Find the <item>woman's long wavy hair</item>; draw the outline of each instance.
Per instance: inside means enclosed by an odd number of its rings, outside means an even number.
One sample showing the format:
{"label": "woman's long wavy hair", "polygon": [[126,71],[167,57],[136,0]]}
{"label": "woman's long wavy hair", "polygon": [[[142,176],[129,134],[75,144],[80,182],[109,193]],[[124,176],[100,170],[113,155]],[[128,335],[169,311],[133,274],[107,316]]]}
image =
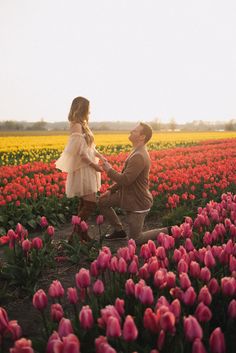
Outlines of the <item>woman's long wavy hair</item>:
{"label": "woman's long wavy hair", "polygon": [[83,133],[85,134],[85,138],[88,145],[89,146],[91,146],[94,141],[94,137],[93,134],[88,125],[89,111],[89,100],[83,97],[76,97],[72,102],[70,110],[68,117],[68,119],[73,125],[73,123],[77,123],[81,124]]}

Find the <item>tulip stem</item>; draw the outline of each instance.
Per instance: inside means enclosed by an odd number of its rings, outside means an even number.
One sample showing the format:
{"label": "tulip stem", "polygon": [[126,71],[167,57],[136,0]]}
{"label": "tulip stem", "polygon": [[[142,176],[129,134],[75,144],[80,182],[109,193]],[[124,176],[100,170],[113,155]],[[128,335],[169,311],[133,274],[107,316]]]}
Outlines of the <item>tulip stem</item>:
{"label": "tulip stem", "polygon": [[43,322],[47,336],[48,339],[49,336],[49,331],[46,318],[44,311],[41,311]]}

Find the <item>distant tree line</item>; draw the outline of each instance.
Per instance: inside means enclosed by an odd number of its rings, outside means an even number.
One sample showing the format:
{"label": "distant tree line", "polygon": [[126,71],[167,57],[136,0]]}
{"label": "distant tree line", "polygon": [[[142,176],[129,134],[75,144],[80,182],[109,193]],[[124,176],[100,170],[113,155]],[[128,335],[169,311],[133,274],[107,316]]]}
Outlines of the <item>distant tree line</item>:
{"label": "distant tree line", "polygon": [[[159,118],[156,118],[148,122],[152,127],[154,131],[215,131],[219,130],[230,131],[236,131],[236,119],[232,119],[226,122],[208,122],[200,120],[184,124],[177,124],[174,118],[170,119],[169,123],[162,123]],[[68,130],[68,122],[60,122],[50,123],[45,121],[42,119],[36,122],[31,122],[21,121],[19,122],[11,120],[8,120],[0,122],[0,131],[64,131]],[[117,121],[113,121],[111,122],[91,122],[90,125],[93,131],[124,131],[132,129],[134,125],[139,122]]]}

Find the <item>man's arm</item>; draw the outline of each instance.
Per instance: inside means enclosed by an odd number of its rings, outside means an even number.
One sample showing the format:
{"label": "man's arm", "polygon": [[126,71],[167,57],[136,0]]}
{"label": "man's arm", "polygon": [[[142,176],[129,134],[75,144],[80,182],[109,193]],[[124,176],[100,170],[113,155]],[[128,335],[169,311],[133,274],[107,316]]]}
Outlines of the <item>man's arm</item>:
{"label": "man's arm", "polygon": [[119,185],[122,186],[128,186],[132,184],[136,179],[140,173],[143,169],[145,164],[143,156],[140,154],[135,154],[129,159],[126,167],[123,173],[120,173],[111,168],[108,168],[107,173],[107,175]]}

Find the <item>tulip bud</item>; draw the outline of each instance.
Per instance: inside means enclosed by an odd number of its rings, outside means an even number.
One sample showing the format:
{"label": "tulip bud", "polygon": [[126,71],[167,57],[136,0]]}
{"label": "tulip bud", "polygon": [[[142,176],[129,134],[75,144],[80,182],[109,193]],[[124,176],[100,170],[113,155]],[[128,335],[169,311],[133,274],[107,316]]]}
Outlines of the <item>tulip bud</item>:
{"label": "tulip bud", "polygon": [[67,297],[70,304],[76,304],[78,301],[78,295],[77,290],[78,289],[74,288],[71,287],[67,289]]}
{"label": "tulip bud", "polygon": [[6,329],[8,325],[9,319],[8,321],[8,316],[6,310],[1,307],[0,308],[0,334],[3,334]]}
{"label": "tulip bud", "polygon": [[65,318],[62,318],[60,321],[58,328],[58,333],[61,338],[65,336],[67,336],[71,333],[73,333],[73,330],[72,325],[70,320]]}
{"label": "tulip bud", "polygon": [[36,309],[40,310],[40,311],[45,309],[46,308],[48,303],[48,299],[46,293],[41,289],[40,289],[34,294],[33,299],[33,305]]}
{"label": "tulip bud", "polygon": [[197,307],[195,313],[195,315],[199,322],[203,322],[204,323],[210,321],[212,317],[212,313],[208,306],[206,306],[202,301]]}
{"label": "tulip bud", "polygon": [[98,279],[98,281],[97,279],[93,286],[93,290],[94,294],[99,296],[100,295],[104,293],[104,286],[103,281]]}
{"label": "tulip bud", "polygon": [[90,284],[90,275],[89,270],[84,269],[86,268],[81,268],[77,274],[75,276],[76,283],[77,287],[82,288],[87,288]]}
{"label": "tulip bud", "polygon": [[41,238],[37,237],[36,237],[32,239],[32,247],[38,250],[42,249],[43,247],[43,242]]}
{"label": "tulip bud", "polygon": [[96,220],[96,224],[99,225],[103,224],[104,223],[104,219],[103,214],[102,216],[101,214],[97,216]]}
{"label": "tulip bud", "polygon": [[81,218],[77,216],[73,215],[72,218],[71,222],[73,226],[74,225],[75,226],[80,224]]}
{"label": "tulip bud", "polygon": [[47,229],[47,233],[51,238],[53,236],[55,232],[55,228],[52,226],[48,226]]}
{"label": "tulip bud", "polygon": [[42,216],[40,222],[41,227],[44,228],[48,226],[48,222],[45,216]]}
{"label": "tulip bud", "polygon": [[62,338],[63,342],[63,353],[80,353],[80,342],[76,335],[72,334],[70,334]]}
{"label": "tulip bud", "polygon": [[202,342],[199,338],[198,338],[194,340],[192,347],[192,353],[207,353],[207,352]]}
{"label": "tulip bud", "polygon": [[81,221],[80,224],[80,225],[82,232],[87,232],[88,228],[89,228],[87,223],[85,221]]}
{"label": "tulip bud", "polygon": [[23,352],[30,353],[34,353],[34,351],[32,347],[32,343],[31,340],[28,340],[24,338],[22,338],[16,341],[15,340],[14,347],[12,348],[10,348],[10,353],[19,353]]}
{"label": "tulip bud", "polygon": [[220,327],[218,327],[212,332],[209,340],[210,350],[213,353],[225,353],[226,351],[224,335],[221,330]]}
{"label": "tulip bud", "polygon": [[197,338],[202,339],[203,335],[202,329],[200,325],[195,317],[190,315],[190,316],[184,318],[184,330],[185,336],[188,341],[192,342]]}
{"label": "tulip bud", "polygon": [[54,280],[51,284],[49,288],[49,296],[53,298],[57,298],[65,296],[64,295],[64,288],[62,286],[60,281],[58,280]]}
{"label": "tulip bud", "polygon": [[119,320],[115,317],[111,316],[108,318],[106,329],[106,336],[111,338],[120,337],[121,335],[121,329]]}
{"label": "tulip bud", "polygon": [[12,320],[10,321],[9,321],[8,325],[8,329],[11,334],[14,341],[18,339],[22,336],[22,330],[17,321],[18,320]]}
{"label": "tulip bud", "polygon": [[124,307],[125,301],[123,299],[117,298],[115,302],[115,307],[119,314],[122,315],[123,315],[125,311]]}
{"label": "tulip bud", "polygon": [[60,304],[56,303],[51,305],[51,309],[50,313],[51,315],[51,319],[56,322],[59,322],[62,318],[64,316],[64,312],[62,306]]}
{"label": "tulip bud", "polygon": [[89,329],[93,327],[94,321],[93,316],[91,308],[87,305],[88,306],[83,306],[80,312],[79,317],[81,327],[85,329]]}
{"label": "tulip bud", "polygon": [[31,247],[31,242],[27,239],[23,241],[22,244],[22,248],[25,253],[29,251]]}
{"label": "tulip bud", "polygon": [[126,315],[125,321],[123,327],[123,337],[125,341],[132,341],[136,340],[136,339],[138,335],[138,331],[133,319],[129,314],[127,317]]}

